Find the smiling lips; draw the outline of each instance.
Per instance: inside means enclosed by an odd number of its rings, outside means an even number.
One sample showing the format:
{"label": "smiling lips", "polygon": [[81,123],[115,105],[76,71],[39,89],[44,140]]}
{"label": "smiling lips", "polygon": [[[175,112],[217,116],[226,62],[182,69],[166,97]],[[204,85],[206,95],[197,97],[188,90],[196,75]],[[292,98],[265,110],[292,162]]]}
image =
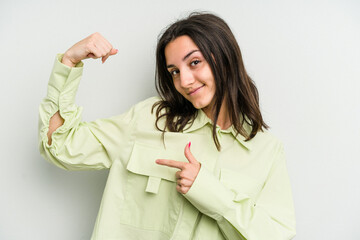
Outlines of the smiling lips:
{"label": "smiling lips", "polygon": [[199,87],[194,89],[194,90],[188,92],[188,95],[193,95],[197,92],[203,87],[206,85],[203,85]]}

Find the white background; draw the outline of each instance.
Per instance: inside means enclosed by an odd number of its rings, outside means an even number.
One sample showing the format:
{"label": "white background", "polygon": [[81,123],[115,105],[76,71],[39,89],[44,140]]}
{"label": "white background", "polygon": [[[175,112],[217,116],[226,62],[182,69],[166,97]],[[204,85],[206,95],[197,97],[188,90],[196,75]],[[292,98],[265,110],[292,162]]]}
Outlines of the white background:
{"label": "white background", "polygon": [[0,5],[0,102],[1,106],[0,149],[0,239],[72,240],[89,239],[91,235],[107,176],[107,171],[89,172],[67,172],[57,168],[40,157],[37,145],[38,106],[46,92],[47,83],[56,54],[65,51],[76,42],[97,31],[110,41],[120,52],[102,65],[100,60],[85,60],[84,74],[77,97],[77,103],[84,107],[83,121],[89,121],[122,113],[138,101],[157,94],[154,89],[155,50],[158,33],[170,23],[194,10],[208,10],[216,13],[225,19],[233,30],[240,45],[247,70],[258,86],[263,114],[273,133],[284,142],[296,209],[297,225],[296,240],[341,239],[360,239],[359,225],[360,221],[360,126],[360,5],[359,1],[342,0],[334,1],[215,1],[97,1],[83,0],[41,1],[19,1],[1,0]]}

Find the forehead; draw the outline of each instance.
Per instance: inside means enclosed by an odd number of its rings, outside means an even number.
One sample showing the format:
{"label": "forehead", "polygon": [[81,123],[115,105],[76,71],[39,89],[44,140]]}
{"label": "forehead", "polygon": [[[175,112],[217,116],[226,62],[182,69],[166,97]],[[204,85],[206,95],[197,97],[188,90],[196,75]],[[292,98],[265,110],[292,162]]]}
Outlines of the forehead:
{"label": "forehead", "polygon": [[181,62],[184,56],[186,56],[190,51],[194,50],[199,49],[197,46],[189,36],[185,35],[178,37],[173,40],[166,45],[165,49],[165,53],[166,63],[169,64],[174,64],[177,62]]}

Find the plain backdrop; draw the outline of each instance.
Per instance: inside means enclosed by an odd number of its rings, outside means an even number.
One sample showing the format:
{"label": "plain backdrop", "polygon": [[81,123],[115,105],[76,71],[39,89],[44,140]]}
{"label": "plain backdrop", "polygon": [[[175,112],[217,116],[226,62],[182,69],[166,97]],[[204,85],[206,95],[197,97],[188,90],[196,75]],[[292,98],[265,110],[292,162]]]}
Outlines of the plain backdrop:
{"label": "plain backdrop", "polygon": [[294,196],[297,222],[297,240],[317,240],[360,239],[359,225],[360,221],[360,105],[360,2],[355,0],[321,1],[252,1],[248,0],[230,1],[201,0],[193,1],[95,1],[89,0],[31,1],[1,0],[0,5],[0,92],[1,116],[0,133],[1,159],[0,176],[0,239],[9,240],[31,239],[42,240],[84,240],[90,238],[101,199],[108,171],[68,172],[51,165],[40,156],[38,149],[38,106],[45,95],[49,76],[57,53],[62,53],[78,41],[95,32],[100,32],[120,53],[102,64],[100,60],[85,60],[84,72],[76,102],[84,108],[83,120],[88,121],[120,114],[139,101],[156,94],[154,86],[155,50],[158,35],[167,25],[195,10],[210,11],[224,18],[233,30],[240,46],[248,73],[255,81],[259,90],[261,107],[265,120],[271,127],[271,131],[284,142],[287,155],[287,163]]}

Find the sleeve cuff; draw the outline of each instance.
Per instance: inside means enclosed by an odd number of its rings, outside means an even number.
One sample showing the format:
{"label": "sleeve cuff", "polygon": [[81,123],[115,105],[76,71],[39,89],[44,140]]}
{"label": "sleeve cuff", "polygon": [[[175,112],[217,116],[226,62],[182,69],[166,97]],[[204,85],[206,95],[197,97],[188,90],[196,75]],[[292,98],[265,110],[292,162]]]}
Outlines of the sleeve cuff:
{"label": "sleeve cuff", "polygon": [[60,103],[59,99],[63,92],[74,93],[74,91],[76,95],[77,88],[83,71],[83,62],[79,62],[76,66],[72,68],[62,63],[61,62],[62,58],[64,54],[57,54],[51,75],[49,81],[48,86],[47,97],[58,106]]}
{"label": "sleeve cuff", "polygon": [[209,171],[202,165],[198,174],[193,184],[188,192],[184,196],[201,212],[209,216],[218,221],[225,215],[227,211],[233,207],[233,200],[236,194],[229,190]]}

